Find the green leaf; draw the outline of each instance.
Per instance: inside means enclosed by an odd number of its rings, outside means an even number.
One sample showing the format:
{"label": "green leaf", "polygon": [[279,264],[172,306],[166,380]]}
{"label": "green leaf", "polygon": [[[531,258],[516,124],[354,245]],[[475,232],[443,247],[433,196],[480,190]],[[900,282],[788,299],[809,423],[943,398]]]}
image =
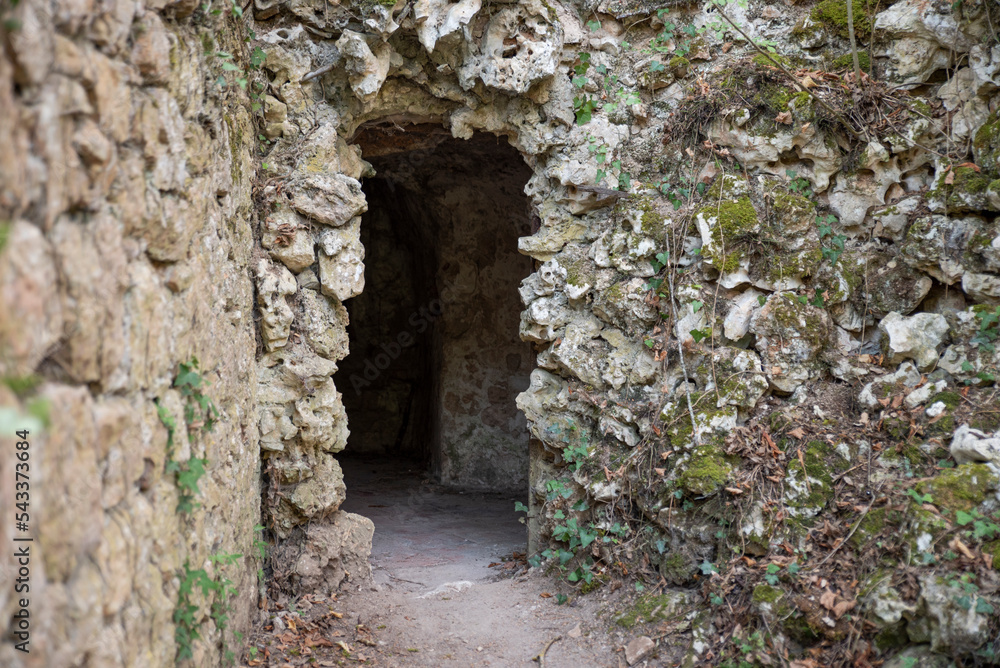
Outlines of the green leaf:
{"label": "green leaf", "polygon": [[601,27],[601,22],[597,20],[591,20],[586,23],[587,28],[592,31],[598,31]]}
{"label": "green leaf", "polygon": [[964,526],[974,521],[975,518],[970,514],[964,511],[958,510],[956,516],[956,521],[959,526]]}
{"label": "green leaf", "polygon": [[692,312],[697,313],[704,306],[704,302],[696,300],[691,302]]}
{"label": "green leaf", "polygon": [[267,55],[265,51],[258,46],[254,48],[251,53],[250,60],[251,67],[255,69],[259,69],[265,61]]}
{"label": "green leaf", "polygon": [[975,612],[979,614],[992,615],[996,612],[994,606],[989,603],[985,598],[978,597],[976,603]]}
{"label": "green leaf", "polygon": [[523,512],[528,513],[529,509],[526,505],[519,501],[517,501],[514,508],[515,512]]}
{"label": "green leaf", "polygon": [[648,338],[644,340],[644,345],[648,348],[652,349],[654,347],[655,343],[654,339]]}
{"label": "green leaf", "polygon": [[708,575],[719,572],[718,571],[715,565],[705,560],[698,566],[703,574]]}

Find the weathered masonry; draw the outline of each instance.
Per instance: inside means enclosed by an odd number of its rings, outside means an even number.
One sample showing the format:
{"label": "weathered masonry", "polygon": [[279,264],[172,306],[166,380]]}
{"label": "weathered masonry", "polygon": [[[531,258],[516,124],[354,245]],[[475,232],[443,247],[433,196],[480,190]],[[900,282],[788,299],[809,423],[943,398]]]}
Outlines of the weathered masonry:
{"label": "weathered masonry", "polygon": [[[997,634],[995,565],[1000,546],[988,526],[1000,506],[995,386],[1000,373],[1000,53],[997,3],[852,2],[862,78],[854,70],[843,0],[678,5],[627,1],[555,2],[254,0],[246,6],[214,0],[24,0],[0,5],[0,427],[30,425],[33,451],[32,655],[0,640],[0,664],[14,666],[219,665],[256,616],[260,540],[269,541],[279,589],[332,588],[364,578],[373,524],[340,508],[347,494],[337,457],[346,449],[420,460],[448,485],[526,492],[532,549],[561,549],[575,578],[642,572],[675,588],[698,628],[719,631],[690,642],[690,663],[724,656],[737,620],[719,600],[747,605],[741,633],[764,627],[773,646],[792,657],[817,646],[832,665],[848,638],[867,643],[874,655],[987,657]],[[0,458],[0,534],[13,536],[10,458]],[[8,619],[18,608],[8,563],[0,567],[0,612]],[[832,582],[823,608],[809,582]]]}

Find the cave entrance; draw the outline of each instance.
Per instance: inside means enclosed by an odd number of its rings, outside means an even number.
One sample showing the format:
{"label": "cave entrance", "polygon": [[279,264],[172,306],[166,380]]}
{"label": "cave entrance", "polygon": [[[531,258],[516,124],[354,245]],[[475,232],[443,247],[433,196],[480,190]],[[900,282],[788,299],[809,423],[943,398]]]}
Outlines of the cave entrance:
{"label": "cave entrance", "polygon": [[[456,140],[441,126],[380,124],[363,127],[353,139],[377,173],[363,182],[369,208],[360,225],[365,253],[365,289],[348,302],[350,353],[341,363],[336,379],[349,420],[350,436],[341,460],[349,493],[345,508],[371,517],[377,525],[373,558],[378,561],[380,529],[401,520],[400,504],[410,509],[404,520],[412,527],[416,505],[433,514],[464,505],[434,499],[428,489],[465,491],[463,502],[477,496],[483,503],[460,510],[473,523],[512,528],[523,550],[524,532],[513,512],[511,498],[523,499],[528,486],[529,433],[524,415],[515,406],[515,396],[527,388],[534,364],[532,347],[519,339],[519,283],[533,271],[533,260],[517,253],[518,238],[531,234],[531,214],[524,188],[532,173],[518,152],[502,138],[479,133],[469,140]],[[419,492],[421,505],[412,501]]]}

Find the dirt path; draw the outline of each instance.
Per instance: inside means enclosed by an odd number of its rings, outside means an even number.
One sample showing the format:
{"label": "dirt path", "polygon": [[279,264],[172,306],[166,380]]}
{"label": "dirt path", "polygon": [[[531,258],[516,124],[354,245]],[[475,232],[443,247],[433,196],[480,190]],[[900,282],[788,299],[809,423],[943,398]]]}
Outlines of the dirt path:
{"label": "dirt path", "polygon": [[550,578],[524,572],[525,531],[513,511],[514,499],[494,495],[448,492],[402,466],[388,468],[348,461],[344,467],[350,493],[343,509],[370,517],[376,525],[372,555],[373,583],[338,593],[336,600],[306,597],[278,613],[278,620],[258,636],[259,647],[268,649],[269,659],[255,665],[505,666],[539,666],[532,659],[548,646],[543,665],[549,668],[618,667],[622,639],[605,634],[604,599],[599,594],[556,605],[559,585]]}

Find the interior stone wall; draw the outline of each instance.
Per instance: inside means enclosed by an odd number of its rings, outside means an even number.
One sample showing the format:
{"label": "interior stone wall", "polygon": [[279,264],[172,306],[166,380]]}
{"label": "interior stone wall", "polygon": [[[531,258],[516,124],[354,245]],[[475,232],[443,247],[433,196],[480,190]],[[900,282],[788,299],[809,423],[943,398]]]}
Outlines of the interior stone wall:
{"label": "interior stone wall", "polygon": [[[419,127],[411,132],[422,142],[426,133],[436,137],[437,146],[409,149],[406,134],[390,130],[391,138],[355,138],[377,173],[367,184],[369,211],[362,218],[362,237],[366,250],[366,290],[350,302],[352,350],[336,380],[362,390],[344,403],[353,426],[348,446],[354,452],[393,452],[400,433],[405,432],[401,449],[431,462],[443,483],[466,487],[524,491],[527,483],[527,427],[513,399],[527,387],[532,351],[518,336],[520,303],[516,286],[533,270],[531,261],[517,252],[517,238],[529,233],[528,202],[521,191],[531,172],[503,139],[483,135],[468,141],[452,139],[439,130]],[[392,361],[368,386],[364,373]],[[401,346],[398,358],[391,360],[401,335],[413,345]],[[386,129],[367,129],[362,135],[385,134]]]}
{"label": "interior stone wall", "polygon": [[[175,617],[185,566],[234,583],[229,626],[224,639],[209,613],[211,599],[194,593],[192,619],[204,641],[194,643],[192,665],[221,664],[223,643],[238,650],[233,632],[249,629],[258,591],[254,527],[260,522],[260,474],[255,377],[256,324],[251,273],[254,239],[252,194],[255,132],[247,95],[221,63],[232,62],[247,70],[246,30],[227,11],[217,16],[199,9],[201,3],[153,0],[146,2],[6,2],[0,9],[0,306],[0,537],[0,615],[4,620],[0,664],[11,667],[104,666],[173,666],[176,660]],[[219,410],[218,424],[208,434],[184,421],[185,400],[174,383],[181,366],[197,359],[206,394]],[[206,460],[191,512],[178,511],[179,487],[167,459],[188,466],[191,457]],[[14,429],[30,429],[29,496],[15,497]],[[17,651],[7,626],[23,597],[30,602],[30,653]],[[20,565],[12,559],[14,545],[30,547],[30,590],[14,591]],[[29,532],[14,527],[15,503],[28,499]],[[159,411],[177,422],[171,448]],[[222,554],[246,555],[223,567],[210,558]],[[29,535],[32,543],[11,542]]]}

